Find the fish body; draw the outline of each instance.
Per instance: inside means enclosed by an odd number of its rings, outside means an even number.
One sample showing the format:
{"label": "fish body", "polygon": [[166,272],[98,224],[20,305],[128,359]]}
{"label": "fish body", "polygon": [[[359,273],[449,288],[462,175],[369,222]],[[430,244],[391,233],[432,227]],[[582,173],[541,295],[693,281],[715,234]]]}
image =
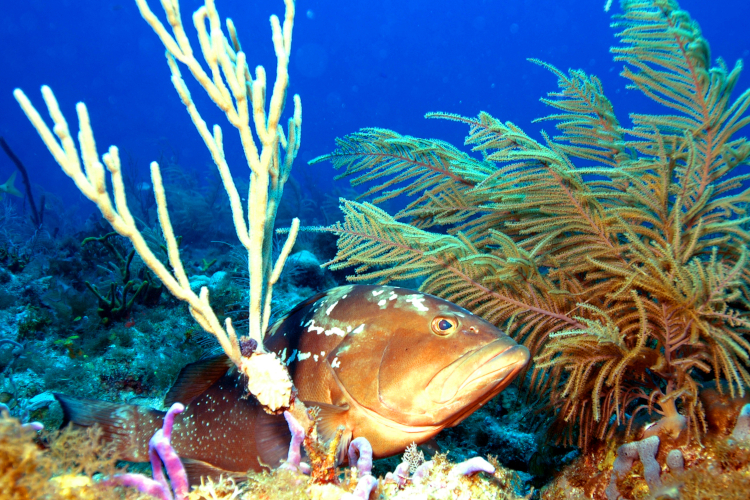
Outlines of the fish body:
{"label": "fish body", "polygon": [[346,428],[345,435],[366,437],[372,445],[375,458],[402,452],[409,444],[427,441],[445,427],[454,426],[505,388],[529,360],[529,352],[488,322],[445,300],[408,289],[387,286],[350,285],[336,288],[306,307],[294,311],[287,319],[273,327],[266,344],[287,363],[301,399],[310,405],[324,403],[321,413],[323,436],[332,435],[340,424]]}
{"label": "fish body", "polygon": [[[355,437],[366,437],[371,444],[375,458],[401,453],[411,442],[423,443],[445,428],[456,425],[505,388],[529,361],[529,351],[483,319],[443,299],[404,288],[387,286],[349,285],[332,289],[301,304],[269,329],[264,344],[287,364],[301,401],[320,408],[318,430],[324,440],[333,436],[339,426],[345,427],[342,448]],[[178,401],[186,405],[185,413],[177,417],[172,439],[176,451],[200,476],[277,466],[285,456],[290,437],[283,417],[265,414],[253,398],[245,396],[243,384],[226,357],[222,356],[187,366],[166,398],[165,405]],[[147,460],[147,439],[161,424],[161,413],[133,406],[97,403],[59,395],[67,416],[75,423],[87,425],[98,422],[134,461]]]}

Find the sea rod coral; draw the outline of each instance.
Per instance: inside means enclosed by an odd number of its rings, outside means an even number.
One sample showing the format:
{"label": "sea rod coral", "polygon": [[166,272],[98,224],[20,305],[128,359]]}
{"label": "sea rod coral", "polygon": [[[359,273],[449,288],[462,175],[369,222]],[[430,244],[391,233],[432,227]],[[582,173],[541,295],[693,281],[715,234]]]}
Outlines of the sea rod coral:
{"label": "sea rod coral", "polygon": [[[167,244],[169,268],[156,257],[148,246],[127,206],[118,149],[114,145],[99,159],[86,106],[81,102],[76,106],[79,122],[79,151],[51,89],[43,85],[42,93],[54,125],[52,131],[23,92],[16,88],[14,96],[65,173],[72,178],[83,194],[95,203],[116,232],[129,239],[143,261],[174,296],[188,303],[191,314],[204,330],[214,335],[229,358],[247,378],[247,389],[272,413],[292,408],[301,420],[305,416],[304,405],[295,399],[292,382],[284,366],[274,354],[266,352],[263,345],[263,335],[269,323],[272,291],[295,240],[299,221],[294,221],[288,238],[275,264],[271,260],[273,226],[279,201],[300,145],[301,103],[299,96],[294,96],[294,112],[288,123],[286,133],[279,124],[288,86],[288,68],[295,8],[293,0],[286,0],[286,14],[282,25],[276,16],[271,17],[272,38],[277,60],[277,74],[270,100],[266,103],[266,74],[263,66],[258,66],[253,77],[231,20],[227,20],[227,35],[222,31],[219,15],[212,0],[208,0],[193,16],[206,69],[196,58],[182,23],[178,0],[162,1],[171,33],[150,9],[146,0],[136,0],[140,13],[165,45],[173,83],[193,122],[217,166],[230,202],[237,236],[247,252],[250,281],[248,334],[238,338],[229,318],[223,326],[209,304],[208,288],[203,287],[199,295],[193,292],[179,255],[178,245],[169,217],[160,167],[155,161],[151,165],[151,176],[161,228]],[[180,71],[180,63],[186,67],[239,133],[250,172],[250,186],[245,209],[225,159],[222,130],[217,124],[210,130],[196,108]],[[114,204],[105,185],[105,165],[110,174]],[[261,143],[256,145],[253,133]]]}

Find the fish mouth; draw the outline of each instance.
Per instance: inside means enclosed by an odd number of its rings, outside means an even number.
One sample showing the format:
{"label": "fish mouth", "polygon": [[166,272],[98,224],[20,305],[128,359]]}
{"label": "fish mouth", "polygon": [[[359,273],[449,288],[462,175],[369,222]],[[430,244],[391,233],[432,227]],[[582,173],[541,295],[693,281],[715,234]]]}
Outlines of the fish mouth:
{"label": "fish mouth", "polygon": [[517,344],[510,339],[499,339],[466,354],[443,369],[431,380],[426,389],[427,394],[431,400],[438,404],[451,406],[456,403],[462,407],[474,402],[481,404],[492,398],[507,386],[530,359],[530,354],[527,348]]}

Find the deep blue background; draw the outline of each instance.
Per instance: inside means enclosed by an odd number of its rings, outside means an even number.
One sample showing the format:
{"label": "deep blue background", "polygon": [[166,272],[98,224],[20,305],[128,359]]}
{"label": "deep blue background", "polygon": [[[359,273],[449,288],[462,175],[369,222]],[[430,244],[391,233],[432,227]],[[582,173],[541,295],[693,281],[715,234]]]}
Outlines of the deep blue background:
{"label": "deep blue background", "polygon": [[[529,120],[549,112],[537,99],[557,87],[555,77],[525,60],[529,57],[540,58],[561,68],[580,68],[600,76],[621,120],[650,104],[625,88],[625,81],[617,75],[622,65],[612,63],[608,48],[615,43],[608,13],[603,12],[604,0],[365,1],[298,1],[291,62],[291,92],[301,94],[303,105],[303,143],[294,173],[299,180],[316,178],[326,190],[333,172],[329,164],[306,166],[307,160],[333,150],[334,138],[367,126],[391,128],[405,134],[441,138],[460,144],[467,130],[458,124],[422,119],[426,111],[445,111],[474,116],[481,109],[533,131]],[[41,83],[52,86],[72,127],[76,131],[74,103],[83,99],[90,111],[100,152],[113,143],[142,168],[161,156],[175,157],[183,168],[213,169],[210,157],[172,87],[161,43],[130,0],[33,0],[21,2],[0,1],[0,132],[29,169],[33,182],[73,203],[81,197],[57,166],[12,97],[12,88],[21,87],[39,107],[43,104],[38,90]],[[681,4],[700,24],[711,45],[713,59],[722,56],[731,65],[750,54],[750,3],[745,0],[683,0]],[[285,6],[281,0],[217,0],[219,13],[234,20],[250,65],[265,64],[271,81],[275,66],[268,19],[273,12],[282,18]],[[245,162],[235,133],[189,77],[188,81],[205,121],[223,125],[228,158],[236,175],[245,175]],[[190,15],[203,1],[181,0],[183,19],[191,36],[194,32]],[[0,153],[0,183],[15,170],[8,159]],[[750,88],[750,73],[743,74],[738,89]],[[162,16],[160,2],[150,0],[152,10]]]}

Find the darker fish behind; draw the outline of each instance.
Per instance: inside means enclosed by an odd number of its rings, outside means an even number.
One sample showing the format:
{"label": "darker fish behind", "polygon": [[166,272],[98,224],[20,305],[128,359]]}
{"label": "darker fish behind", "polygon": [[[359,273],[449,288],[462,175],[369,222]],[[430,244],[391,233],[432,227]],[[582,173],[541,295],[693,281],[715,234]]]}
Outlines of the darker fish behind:
{"label": "darker fish behind", "polygon": [[[446,427],[455,426],[504,389],[528,362],[530,353],[493,325],[462,308],[437,297],[402,288],[388,286],[350,285],[335,288],[301,303],[268,330],[265,345],[287,364],[300,398],[310,407],[320,407],[318,429],[321,438],[330,439],[341,425],[345,429],[340,450],[345,450],[352,439],[365,436],[372,445],[375,458],[401,453],[410,443],[424,443]],[[277,466],[286,456],[290,435],[284,417],[266,414],[253,398],[246,395],[243,382],[225,355],[187,365],[165,399],[165,407],[177,401],[185,404],[187,410],[176,418],[172,442],[194,482],[201,476],[241,475],[248,471]],[[161,425],[164,413],[143,407],[88,400],[57,394],[68,421],[80,426],[101,425],[106,439],[115,442],[122,460],[148,461],[148,440]]]}

